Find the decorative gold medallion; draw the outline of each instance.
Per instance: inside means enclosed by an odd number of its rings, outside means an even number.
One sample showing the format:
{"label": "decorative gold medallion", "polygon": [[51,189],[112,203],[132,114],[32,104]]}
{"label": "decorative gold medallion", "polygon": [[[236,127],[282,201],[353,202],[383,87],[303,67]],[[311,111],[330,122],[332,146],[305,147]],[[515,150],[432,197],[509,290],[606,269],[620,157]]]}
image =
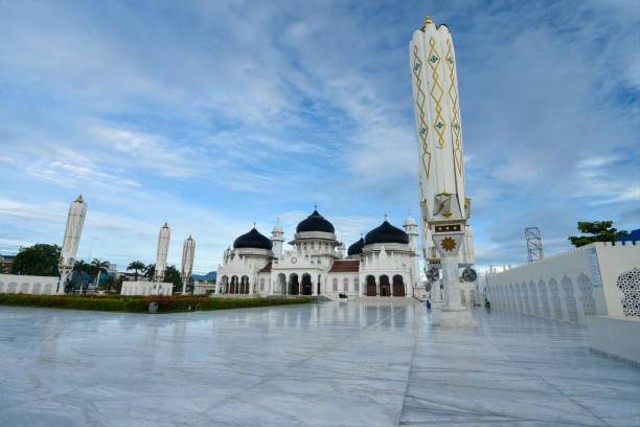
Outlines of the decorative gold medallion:
{"label": "decorative gold medallion", "polygon": [[444,250],[448,251],[453,251],[456,247],[456,243],[454,239],[450,237],[446,237],[442,240],[441,245],[441,246]]}

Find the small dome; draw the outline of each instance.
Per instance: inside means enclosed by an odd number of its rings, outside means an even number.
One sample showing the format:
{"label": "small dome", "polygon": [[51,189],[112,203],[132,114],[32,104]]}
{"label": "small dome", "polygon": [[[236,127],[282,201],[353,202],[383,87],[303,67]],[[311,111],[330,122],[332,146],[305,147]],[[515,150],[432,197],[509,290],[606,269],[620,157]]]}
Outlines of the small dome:
{"label": "small dome", "polygon": [[380,243],[394,243],[409,244],[409,236],[402,230],[395,227],[385,220],[380,226],[367,233],[365,237],[365,245]]}
{"label": "small dome", "polygon": [[364,242],[364,238],[361,237],[359,240],[350,246],[349,247],[347,252],[348,256],[361,254],[363,252]]}
{"label": "small dome", "polygon": [[323,216],[319,214],[317,210],[313,210],[315,211],[308,217],[299,223],[296,229],[296,232],[308,232],[315,231],[333,233],[335,232],[334,226],[327,220]]}
{"label": "small dome", "polygon": [[235,249],[244,248],[259,249],[272,250],[273,245],[270,239],[263,235],[254,228],[247,233],[240,236],[235,240],[233,245]]}

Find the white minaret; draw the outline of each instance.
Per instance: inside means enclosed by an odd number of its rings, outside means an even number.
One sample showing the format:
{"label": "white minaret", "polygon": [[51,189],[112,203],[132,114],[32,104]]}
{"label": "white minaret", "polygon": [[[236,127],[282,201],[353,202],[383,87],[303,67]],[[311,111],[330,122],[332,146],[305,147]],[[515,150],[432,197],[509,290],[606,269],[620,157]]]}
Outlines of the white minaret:
{"label": "white minaret", "polygon": [[58,268],[61,275],[57,287],[56,293],[64,293],[64,289],[67,278],[73,269],[87,211],[87,205],[83,200],[82,195],[78,195],[80,196],[70,205],[65,232],[64,234],[60,259]]}
{"label": "white minaret", "polygon": [[283,244],[285,240],[284,237],[284,233],[278,218],[276,225],[273,227],[271,239],[273,246],[272,250],[275,258],[279,260],[282,256],[283,250]]}
{"label": "white minaret", "polygon": [[[414,32],[410,47],[410,64],[414,109],[414,114],[420,161],[419,174],[420,199],[423,227],[428,227],[440,259],[444,289],[444,303],[441,325],[459,326],[472,323],[469,313],[461,313],[462,308],[459,285],[458,256],[465,233],[465,227],[470,211],[470,201],[465,196],[461,114],[459,102],[455,51],[449,29],[444,25],[436,25],[428,16],[421,29]],[[423,242],[427,248],[431,242]]]}
{"label": "white minaret", "polygon": [[164,274],[166,266],[166,263],[170,238],[170,228],[166,222],[161,228],[159,234],[156,260],[155,267],[155,271],[153,281],[156,282],[162,282],[164,279]]}
{"label": "white minaret", "polygon": [[422,287],[422,283],[420,277],[419,262],[418,239],[420,235],[417,223],[415,221],[412,217],[408,217],[405,221],[403,228],[409,237],[410,241],[410,248],[414,253],[413,257],[412,266],[412,280],[414,288],[418,287]]}
{"label": "white minaret", "polygon": [[189,280],[191,276],[193,267],[195,251],[196,244],[194,240],[191,235],[184,241],[183,249],[182,262],[182,271],[181,269],[183,287],[182,288],[182,294],[184,295],[186,292],[186,287]]}

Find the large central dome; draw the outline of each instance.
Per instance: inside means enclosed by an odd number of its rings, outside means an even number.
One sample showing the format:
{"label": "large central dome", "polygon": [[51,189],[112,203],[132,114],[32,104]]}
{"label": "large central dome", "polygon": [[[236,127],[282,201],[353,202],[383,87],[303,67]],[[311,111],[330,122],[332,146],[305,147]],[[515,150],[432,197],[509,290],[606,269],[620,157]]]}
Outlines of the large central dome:
{"label": "large central dome", "polygon": [[334,226],[327,220],[323,216],[319,214],[317,210],[313,210],[315,211],[308,217],[299,223],[296,229],[296,233],[305,232],[312,232],[316,231],[323,232],[334,233],[335,231]]}
{"label": "large central dome", "polygon": [[387,243],[392,243],[409,244],[409,236],[402,230],[395,227],[385,220],[380,226],[367,233],[365,237],[365,245]]}
{"label": "large central dome", "polygon": [[270,239],[263,235],[254,228],[247,233],[240,236],[235,240],[233,245],[235,249],[244,248],[259,249],[272,250],[273,245]]}

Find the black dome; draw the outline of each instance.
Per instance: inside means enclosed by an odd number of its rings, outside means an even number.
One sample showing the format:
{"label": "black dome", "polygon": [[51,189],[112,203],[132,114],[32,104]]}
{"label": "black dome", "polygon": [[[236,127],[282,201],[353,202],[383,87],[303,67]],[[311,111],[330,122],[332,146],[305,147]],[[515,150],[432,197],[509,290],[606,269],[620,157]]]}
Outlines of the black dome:
{"label": "black dome", "polygon": [[361,254],[363,252],[364,242],[364,238],[361,237],[359,240],[350,246],[349,247],[347,252],[348,256]]}
{"label": "black dome", "polygon": [[296,232],[316,231],[334,233],[335,231],[334,226],[327,220],[323,216],[319,214],[317,210],[313,210],[315,211],[308,217],[299,223],[296,229]]}
{"label": "black dome", "polygon": [[395,227],[385,220],[380,226],[367,233],[365,237],[365,245],[380,243],[394,243],[409,244],[409,236],[402,230]]}
{"label": "black dome", "polygon": [[242,248],[263,249],[268,250],[272,249],[273,245],[270,239],[263,235],[254,228],[247,233],[240,236],[235,240],[233,245],[235,249]]}

